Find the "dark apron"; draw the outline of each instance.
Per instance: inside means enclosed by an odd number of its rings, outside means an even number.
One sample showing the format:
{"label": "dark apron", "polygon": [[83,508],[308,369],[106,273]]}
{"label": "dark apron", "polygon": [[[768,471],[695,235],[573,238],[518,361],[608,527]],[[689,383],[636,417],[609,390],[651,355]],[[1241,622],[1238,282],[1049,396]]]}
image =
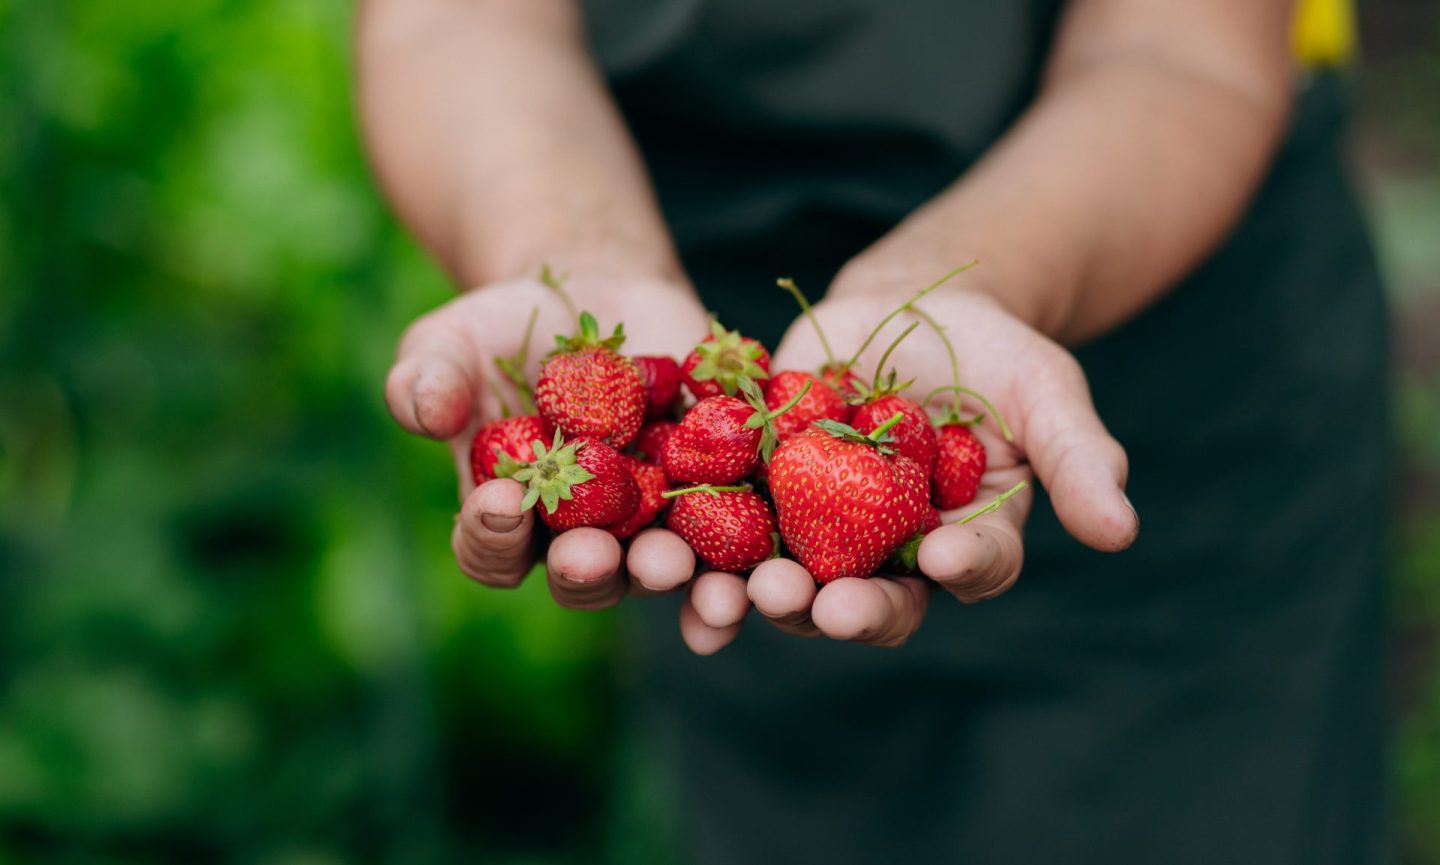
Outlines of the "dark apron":
{"label": "dark apron", "polygon": [[[1385,310],[1365,231],[1342,168],[1343,98],[1341,81],[1322,75],[1301,87],[1291,133],[1265,187],[1230,241],[1171,294],[1126,326],[1080,351],[1101,414],[1132,457],[1130,493],[1144,521],[1138,545],[1121,556],[1094,554],[1064,535],[1042,496],[1029,522],[1026,573],[1003,599],[965,607],[937,593],[923,629],[900,651],[786,637],[753,615],[735,644],[708,660],[692,657],[678,639],[674,602],[633,604],[634,776],[649,777],[638,813],[644,832],[673,820],[680,861],[872,863],[1358,863],[1385,859],[1381,604],[1387,463]],[[966,170],[1030,100],[1059,13],[1056,2],[595,0],[589,8],[596,49],[646,158],[691,276],[721,319],[773,344],[795,313],[772,280],[791,274],[815,297],[841,264]]]}

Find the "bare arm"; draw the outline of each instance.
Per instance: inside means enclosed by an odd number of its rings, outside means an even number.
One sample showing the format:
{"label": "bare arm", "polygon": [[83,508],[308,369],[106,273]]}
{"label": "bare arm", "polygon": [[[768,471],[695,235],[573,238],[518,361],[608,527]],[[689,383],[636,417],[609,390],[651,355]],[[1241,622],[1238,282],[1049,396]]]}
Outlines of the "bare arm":
{"label": "bare arm", "polygon": [[638,155],[584,45],[582,23],[574,0],[366,0],[361,9],[358,42],[360,101],[370,155],[386,193],[402,217],[462,285],[470,286],[534,274],[543,260],[571,270],[594,270],[680,281],[679,266]]}
{"label": "bare arm", "polygon": [[1026,322],[1063,342],[1084,341],[1118,324],[1161,295],[1224,237],[1253,193],[1278,144],[1290,102],[1293,79],[1288,50],[1289,0],[1215,0],[1198,4],[1167,0],[1078,0],[1067,13],[1038,99],[1011,131],[971,171],[857,260],[836,289],[865,291],[894,284],[921,285],[956,262],[975,257],[984,262],[971,279]]}

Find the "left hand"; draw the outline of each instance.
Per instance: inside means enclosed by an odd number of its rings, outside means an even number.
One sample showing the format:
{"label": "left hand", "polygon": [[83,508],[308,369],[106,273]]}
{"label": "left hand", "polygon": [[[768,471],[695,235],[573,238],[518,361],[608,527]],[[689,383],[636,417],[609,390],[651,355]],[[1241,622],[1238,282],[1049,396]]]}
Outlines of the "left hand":
{"label": "left hand", "polygon": [[[1125,452],[1096,415],[1082,368],[1069,352],[1007,311],[1000,302],[963,279],[934,291],[917,305],[942,324],[959,357],[961,383],[986,395],[1010,424],[1014,441],[1006,442],[990,418],[975,430],[987,449],[988,463],[979,494],[969,506],[942,514],[945,524],[925,538],[919,552],[920,575],[840,579],[819,588],[805,568],[793,560],[775,559],[761,564],[748,579],[711,572],[697,578],[681,618],[681,633],[692,650],[707,655],[732,641],[752,604],[783,631],[884,646],[901,646],[922,624],[933,584],[965,603],[996,597],[1016,583],[1024,558],[1023,527],[1034,496],[1027,488],[995,511],[963,526],[953,523],[1020,481],[1038,478],[1048,491],[1059,519],[1074,538],[1102,552],[1130,547],[1138,533],[1138,518],[1123,491],[1129,469]],[[814,310],[837,353],[853,352],[871,328],[916,288],[879,289],[852,281],[837,285]],[[951,381],[950,365],[940,339],[923,322],[892,355],[889,364],[916,381],[907,394],[916,400]],[[775,355],[774,369],[818,370],[826,359],[810,324],[802,318],[791,326]],[[885,345],[915,318],[906,312],[889,325],[860,362],[861,370],[870,375]],[[936,408],[951,397],[942,394],[931,405]],[[967,399],[972,414],[981,408]]]}

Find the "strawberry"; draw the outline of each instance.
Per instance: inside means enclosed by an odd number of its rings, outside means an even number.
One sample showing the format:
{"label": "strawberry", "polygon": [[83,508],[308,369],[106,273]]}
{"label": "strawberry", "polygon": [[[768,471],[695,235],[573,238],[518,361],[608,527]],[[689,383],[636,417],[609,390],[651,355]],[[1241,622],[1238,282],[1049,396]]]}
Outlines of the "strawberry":
{"label": "strawberry", "polygon": [[775,419],[777,439],[782,441],[810,426],[815,420],[828,419],[844,423],[849,421],[852,409],[842,396],[820,378],[807,372],[789,370],[778,373],[769,381],[765,390],[766,407],[777,408],[795,398],[796,394],[808,385],[808,392],[789,411]]}
{"label": "strawberry", "polygon": [[894,393],[888,393],[856,407],[851,419],[851,424],[862,433],[872,432],[897,412],[903,414],[903,419],[890,430],[892,441],[890,446],[899,453],[913,459],[929,479],[934,468],[938,446],[936,432],[927,413],[918,403]]}
{"label": "strawberry", "polygon": [[722,394],[733,396],[738,392],[740,378],[763,379],[768,378],[770,358],[765,348],[756,340],[741,336],[738,331],[727,331],[718,322],[711,320],[711,334],[685,358],[682,367],[684,383],[697,400]]}
{"label": "strawberry", "polygon": [[605,527],[633,516],[640,501],[640,490],[622,454],[597,439],[580,439],[566,443],[562,433],[557,430],[550,448],[536,442],[535,459],[515,472],[512,478],[528,487],[522,502],[522,510],[540,504],[540,518],[552,529],[559,532],[583,526]]}
{"label": "strawberry", "polygon": [[653,522],[669,503],[663,496],[668,484],[663,470],[657,465],[622,455],[625,464],[637,484],[640,495],[638,506],[632,515],[618,523],[608,526],[607,530],[618,539],[623,540],[629,538]]}
{"label": "strawberry", "polygon": [[569,438],[595,438],[615,447],[622,447],[634,439],[644,419],[647,401],[646,385],[640,371],[632,360],[616,353],[624,340],[623,329],[619,325],[611,337],[600,339],[596,321],[588,312],[580,315],[580,333],[574,337],[557,336],[558,347],[542,367],[535,389],[534,400],[539,413],[549,425]]}
{"label": "strawberry", "polygon": [[932,477],[932,500],[937,507],[944,510],[957,508],[972,502],[979,489],[981,478],[986,468],[987,456],[984,446],[966,423],[947,423],[939,428],[937,456]]}
{"label": "strawberry", "polygon": [[635,362],[640,371],[646,387],[647,394],[646,419],[651,420],[670,416],[680,396],[682,377],[679,365],[673,358],[662,356],[635,356],[630,359]]}
{"label": "strawberry", "polygon": [[476,484],[499,477],[511,477],[520,465],[534,460],[533,442],[546,442],[551,436],[541,418],[535,415],[518,415],[491,422],[480,428],[472,442],[471,455],[472,476]]}
{"label": "strawberry", "polygon": [[918,568],[918,550],[925,536],[942,526],[941,513],[931,504],[926,509],[922,522],[916,533],[897,550],[888,563],[889,567],[900,573],[912,573]]}
{"label": "strawberry", "polygon": [[677,422],[665,420],[656,420],[648,423],[642,427],[633,444],[633,450],[638,458],[644,461],[659,464],[665,443],[679,426]]}
{"label": "strawberry", "polygon": [[820,372],[821,379],[844,398],[848,400],[858,393],[857,383],[859,379],[849,368],[838,364],[832,365],[826,365]]}
{"label": "strawberry", "polygon": [[747,485],[729,486],[703,485],[666,492],[665,497],[675,499],[665,525],[683,539],[711,569],[732,573],[745,573],[776,554],[777,540],[775,516],[769,504]]}
{"label": "strawberry", "polygon": [[740,383],[747,400],[722,395],[704,398],[687,412],[664,446],[661,461],[670,480],[701,484],[730,484],[750,474],[769,457],[777,441],[774,420],[795,406],[808,390],[808,382],[786,405],[774,410],[768,409],[758,385],[743,376]]}
{"label": "strawberry", "polygon": [[843,577],[869,577],[914,534],[927,517],[929,486],[919,465],[890,446],[886,433],[906,416],[900,411],[867,435],[845,425],[825,420],[779,445],[770,466],[769,480],[784,544],[822,585]]}

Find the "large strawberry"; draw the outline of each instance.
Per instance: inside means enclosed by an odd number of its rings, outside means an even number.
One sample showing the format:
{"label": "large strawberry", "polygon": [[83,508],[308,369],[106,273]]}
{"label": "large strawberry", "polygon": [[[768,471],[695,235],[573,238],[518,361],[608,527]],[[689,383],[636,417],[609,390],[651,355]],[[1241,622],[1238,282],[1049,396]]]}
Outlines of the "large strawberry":
{"label": "large strawberry", "polygon": [[540,517],[551,529],[560,532],[583,526],[606,527],[631,517],[639,504],[640,491],[623,455],[597,439],[580,439],[567,443],[558,429],[550,447],[537,443],[534,459],[514,473],[513,478],[528,487],[521,506],[524,510],[540,504]]}
{"label": "large strawberry", "polygon": [[640,371],[633,361],[616,353],[624,341],[623,327],[617,326],[612,337],[600,338],[596,321],[589,313],[581,313],[579,334],[573,337],[557,336],[557,348],[541,369],[534,396],[537,409],[548,424],[569,438],[595,438],[615,447],[622,447],[634,439],[644,419],[647,402],[646,386]]}
{"label": "large strawberry", "polygon": [[722,394],[733,396],[738,392],[741,377],[753,380],[766,379],[769,374],[770,355],[758,341],[741,335],[738,331],[728,331],[716,321],[711,320],[711,334],[686,357],[682,365],[683,382],[697,400]]}
{"label": "large strawberry", "polygon": [[679,535],[711,569],[732,573],[745,573],[776,554],[777,542],[775,517],[768,503],[747,485],[729,486],[702,485],[666,492],[665,496],[674,500],[666,522],[667,528]]}
{"label": "large strawberry", "polygon": [[975,498],[988,461],[984,446],[972,431],[969,424],[954,422],[939,427],[937,456],[932,477],[932,502],[941,510],[950,510],[967,504]]}
{"label": "large strawberry", "polygon": [[730,484],[752,473],[764,461],[768,461],[777,441],[774,420],[793,407],[807,393],[804,388],[785,405],[773,410],[769,409],[757,385],[748,378],[742,378],[741,387],[746,400],[721,395],[705,398],[687,411],[679,426],[664,444],[661,461],[670,480],[699,484]]}
{"label": "large strawberry", "polygon": [[675,407],[680,395],[682,376],[679,364],[672,358],[665,356],[633,356],[632,359],[640,370],[647,392],[646,418],[651,420],[670,416]]}
{"label": "large strawberry", "polygon": [[511,477],[521,464],[531,462],[535,457],[532,443],[548,441],[551,436],[541,418],[535,415],[518,415],[491,422],[480,428],[472,442],[471,455],[472,478],[478,484],[497,477]]}
{"label": "large strawberry", "polygon": [[894,451],[884,434],[905,416],[898,412],[868,436],[843,424],[825,421],[787,440],[777,448],[769,470],[769,484],[776,506],[781,535],[788,548],[819,583],[828,583],[842,577],[869,577],[920,528],[929,510],[928,484],[921,468],[912,460]]}
{"label": "large strawberry", "polygon": [[659,514],[669,503],[663,496],[667,486],[667,479],[662,469],[657,465],[622,455],[625,464],[637,483],[640,495],[639,502],[633,514],[620,522],[607,527],[608,531],[618,539],[627,539],[656,520]]}
{"label": "large strawberry", "polygon": [[801,391],[809,389],[791,409],[774,420],[778,441],[782,441],[810,426],[814,421],[828,419],[844,423],[850,420],[852,409],[842,396],[821,378],[804,371],[787,370],[777,373],[768,383],[765,390],[765,401],[768,408],[777,408],[795,399]]}
{"label": "large strawberry", "polygon": [[679,426],[677,422],[666,420],[655,420],[644,425],[637,436],[633,444],[632,449],[637,457],[645,462],[660,463],[665,443]]}
{"label": "large strawberry", "polygon": [[863,433],[872,432],[897,413],[903,415],[902,420],[890,429],[891,448],[915,461],[928,479],[934,468],[938,446],[937,435],[930,418],[919,403],[894,393],[888,393],[861,404],[855,408],[850,424]]}

